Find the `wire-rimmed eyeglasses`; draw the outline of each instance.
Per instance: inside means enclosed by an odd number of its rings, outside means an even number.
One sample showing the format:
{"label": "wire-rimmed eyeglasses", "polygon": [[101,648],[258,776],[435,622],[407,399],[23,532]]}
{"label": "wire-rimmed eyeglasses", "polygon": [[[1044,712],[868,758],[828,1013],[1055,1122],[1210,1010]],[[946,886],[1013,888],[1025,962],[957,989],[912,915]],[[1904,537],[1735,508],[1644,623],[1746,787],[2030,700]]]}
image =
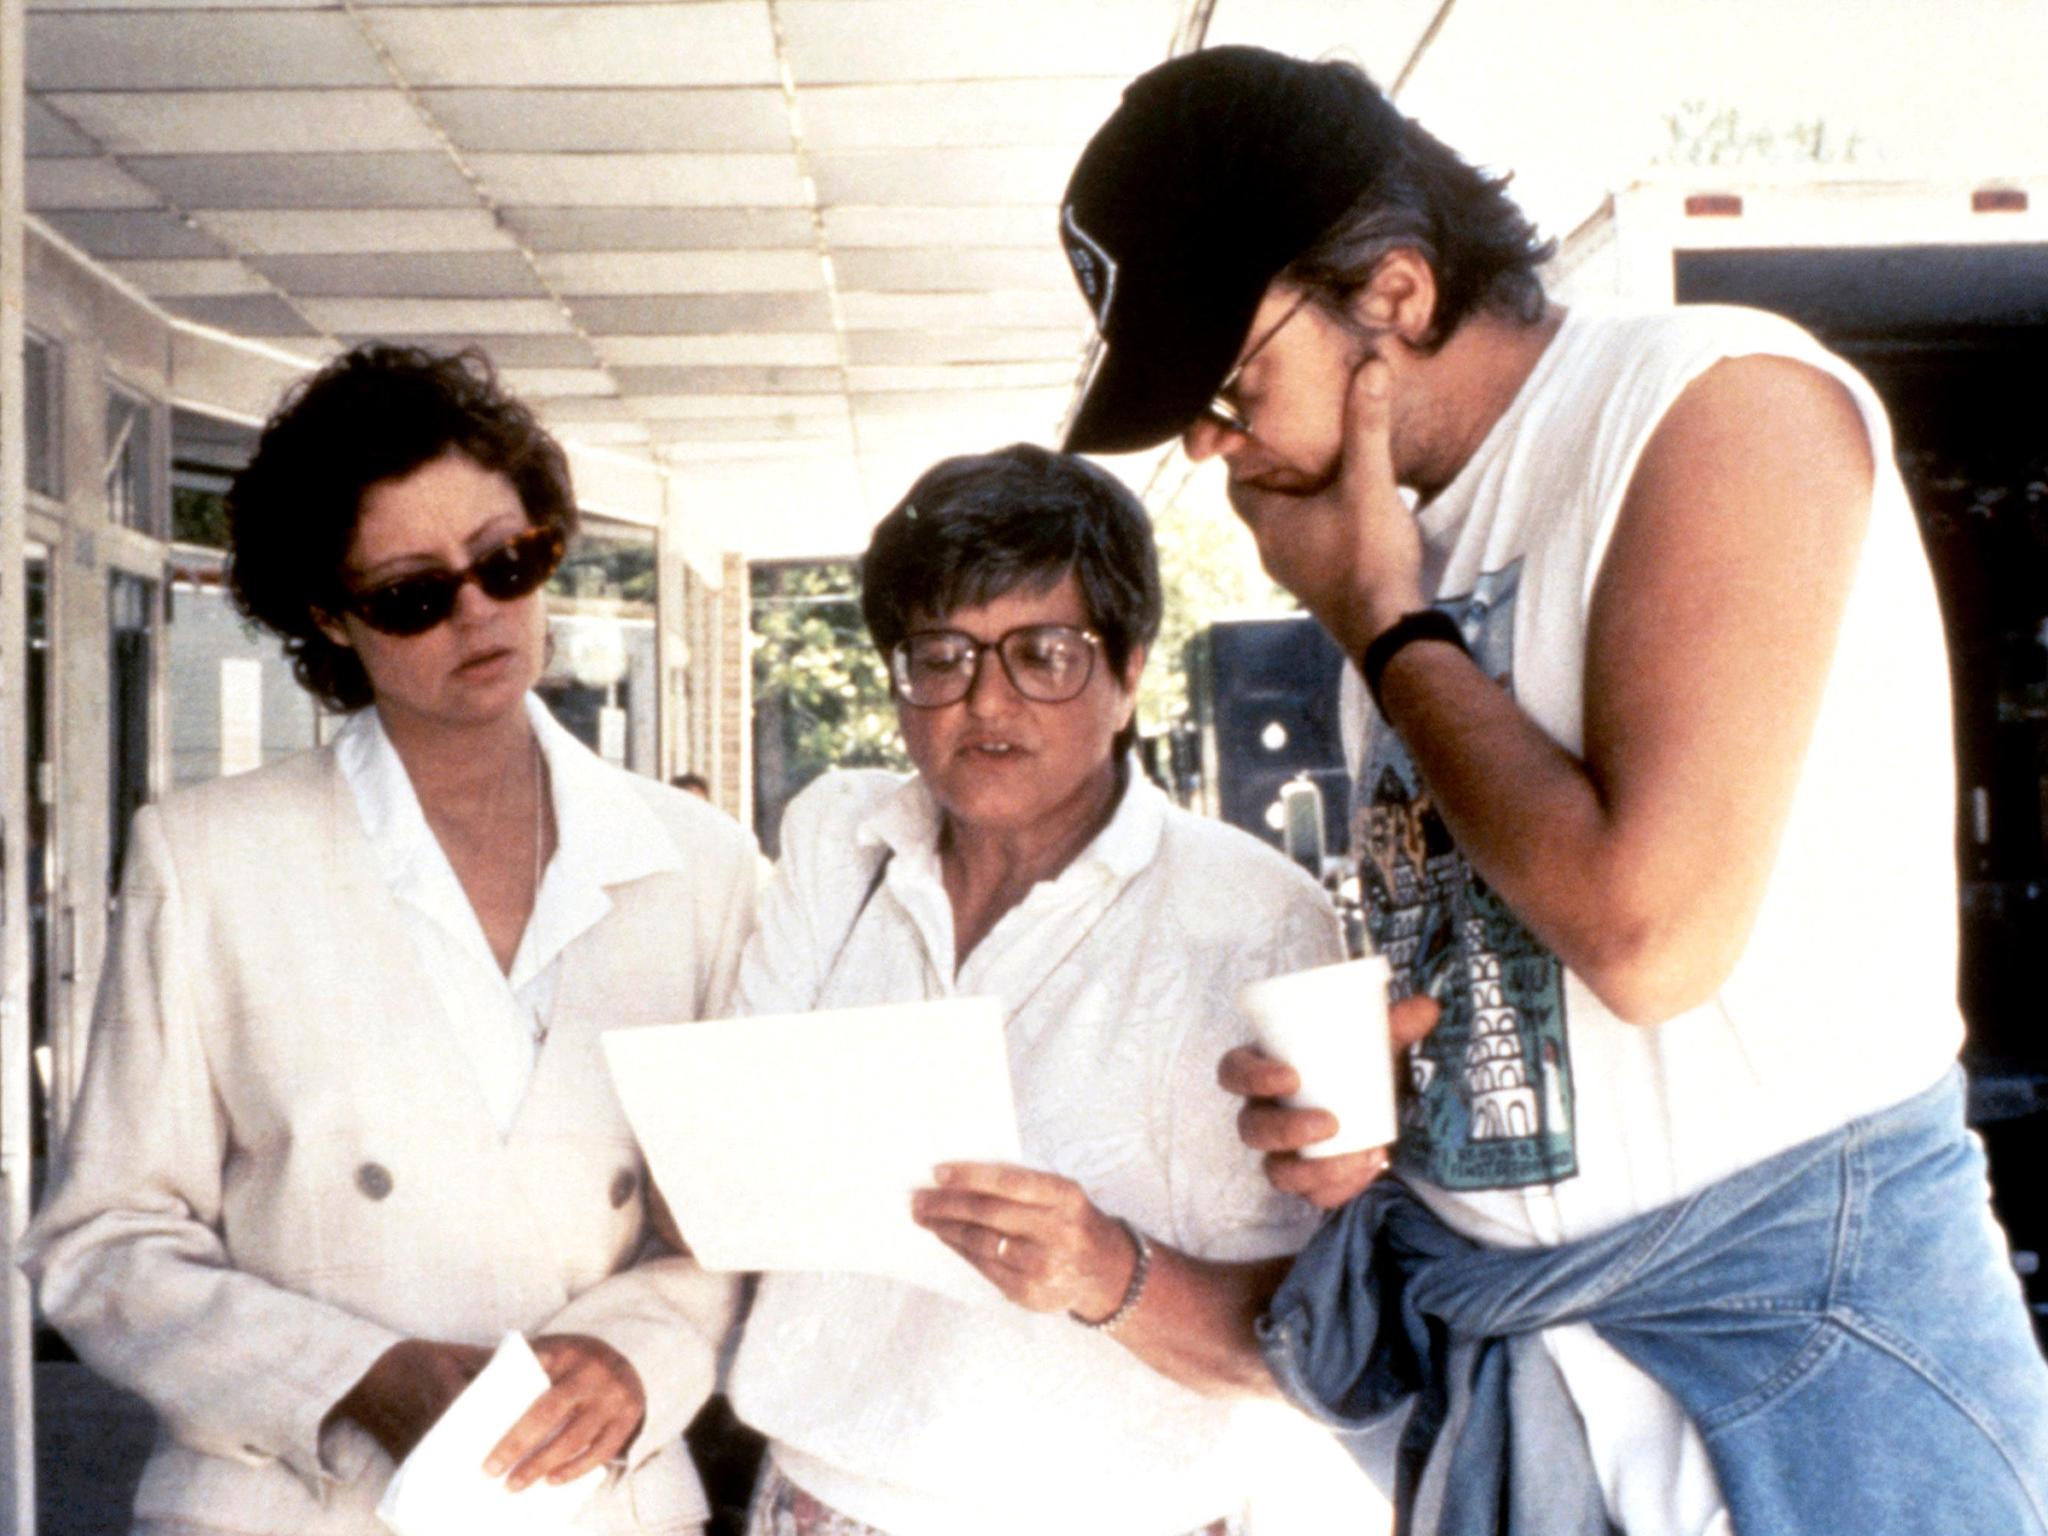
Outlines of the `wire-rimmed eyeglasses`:
{"label": "wire-rimmed eyeglasses", "polygon": [[1227,430],[1249,436],[1253,433],[1249,415],[1231,396],[1246,367],[1310,301],[1312,294],[1304,291],[1279,319],[1258,338],[1231,367],[1201,412],[1201,417]]}
{"label": "wire-rimmed eyeglasses", "polygon": [[889,650],[891,687],[900,702],[916,708],[938,708],[958,702],[972,692],[984,654],[995,652],[1012,687],[1024,698],[1043,703],[1062,703],[1077,697],[1089,684],[1101,638],[1089,630],[1063,624],[1045,623],[1017,627],[988,642],[954,629],[929,629],[910,634]]}

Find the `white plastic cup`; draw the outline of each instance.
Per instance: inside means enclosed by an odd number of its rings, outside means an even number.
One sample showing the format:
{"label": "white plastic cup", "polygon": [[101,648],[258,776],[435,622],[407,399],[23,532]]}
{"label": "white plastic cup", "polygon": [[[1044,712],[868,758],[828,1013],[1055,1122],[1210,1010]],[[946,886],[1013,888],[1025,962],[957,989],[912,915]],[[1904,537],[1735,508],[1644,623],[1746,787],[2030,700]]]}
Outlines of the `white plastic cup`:
{"label": "white plastic cup", "polygon": [[1398,1131],[1393,1061],[1388,1029],[1389,965],[1376,955],[1263,979],[1244,986],[1238,998],[1261,1051],[1294,1067],[1301,1080],[1301,1090],[1283,1101],[1291,1108],[1321,1108],[1334,1114],[1340,1124],[1336,1135],[1300,1150],[1303,1157],[1322,1158],[1364,1150],[1394,1142]]}

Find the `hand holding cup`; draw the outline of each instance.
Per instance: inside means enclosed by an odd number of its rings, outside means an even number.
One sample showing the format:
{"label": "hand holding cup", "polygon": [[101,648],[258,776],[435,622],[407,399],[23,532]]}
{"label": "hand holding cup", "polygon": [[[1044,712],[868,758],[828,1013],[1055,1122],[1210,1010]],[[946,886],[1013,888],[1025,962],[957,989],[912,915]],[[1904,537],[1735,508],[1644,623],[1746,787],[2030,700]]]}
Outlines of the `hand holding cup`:
{"label": "hand holding cup", "polygon": [[1336,1133],[1298,1150],[1306,1158],[1327,1158],[1391,1144],[1398,1132],[1387,998],[1389,967],[1383,956],[1368,957],[1267,978],[1244,987],[1239,1001],[1263,1053],[1293,1068],[1301,1086],[1281,1099],[1288,1107],[1322,1109],[1336,1116]]}
{"label": "hand holding cup", "polygon": [[[1284,1046],[1244,1045],[1225,1054],[1217,1069],[1221,1087],[1246,1101],[1238,1114],[1239,1137],[1247,1147],[1262,1153],[1267,1180],[1279,1191],[1300,1197],[1325,1210],[1341,1206],[1370,1186],[1389,1166],[1391,1147],[1368,1142],[1363,1151],[1331,1152],[1324,1146],[1344,1128],[1339,1116],[1328,1109],[1304,1105],[1302,1073],[1277,1055]],[[1391,1081],[1395,1071],[1394,1056],[1425,1037],[1438,1021],[1439,1006],[1427,997],[1411,997],[1387,1007],[1387,1044],[1380,1055]],[[1385,995],[1381,979],[1368,975],[1364,984],[1382,988],[1357,1004],[1364,1009]]]}

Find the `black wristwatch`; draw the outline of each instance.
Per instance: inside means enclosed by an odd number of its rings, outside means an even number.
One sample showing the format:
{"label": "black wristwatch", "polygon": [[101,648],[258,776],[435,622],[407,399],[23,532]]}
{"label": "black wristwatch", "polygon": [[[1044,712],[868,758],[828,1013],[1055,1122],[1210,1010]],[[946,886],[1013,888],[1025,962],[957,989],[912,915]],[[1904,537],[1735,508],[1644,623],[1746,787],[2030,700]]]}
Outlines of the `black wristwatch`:
{"label": "black wristwatch", "polygon": [[1362,675],[1376,708],[1385,713],[1381,695],[1381,683],[1385,670],[1397,653],[1412,643],[1427,640],[1448,643],[1470,657],[1470,648],[1457,621],[1440,609],[1427,608],[1406,613],[1372,640],[1364,650],[1360,663]]}

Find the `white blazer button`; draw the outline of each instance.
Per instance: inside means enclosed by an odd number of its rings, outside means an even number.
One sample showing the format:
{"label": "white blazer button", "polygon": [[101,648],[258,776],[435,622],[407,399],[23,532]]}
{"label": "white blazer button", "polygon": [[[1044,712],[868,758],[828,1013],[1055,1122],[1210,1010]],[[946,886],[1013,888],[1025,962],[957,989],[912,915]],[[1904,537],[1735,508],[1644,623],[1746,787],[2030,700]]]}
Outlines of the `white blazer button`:
{"label": "white blazer button", "polygon": [[382,1201],[392,1192],[394,1181],[390,1171],[377,1162],[365,1162],[356,1170],[355,1181],[362,1194],[374,1201]]}
{"label": "white blazer button", "polygon": [[620,1169],[615,1176],[610,1186],[610,1202],[614,1209],[623,1208],[633,1196],[637,1187],[637,1176],[632,1170]]}

